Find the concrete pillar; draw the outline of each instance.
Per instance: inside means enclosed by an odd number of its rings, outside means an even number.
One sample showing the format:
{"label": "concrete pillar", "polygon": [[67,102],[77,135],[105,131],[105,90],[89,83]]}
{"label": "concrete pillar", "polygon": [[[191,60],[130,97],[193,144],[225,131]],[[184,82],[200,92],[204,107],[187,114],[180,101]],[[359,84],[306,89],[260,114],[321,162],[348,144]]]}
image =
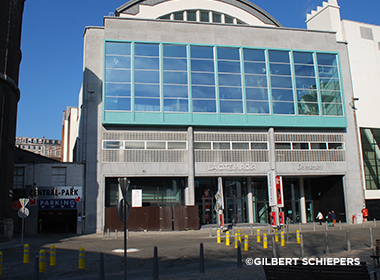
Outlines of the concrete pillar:
{"label": "concrete pillar", "polygon": [[300,203],[299,203],[301,223],[307,223],[306,206],[305,196],[304,187],[304,181],[303,177],[300,177],[299,180],[300,201]]}
{"label": "concrete pillar", "polygon": [[252,182],[251,177],[248,177],[247,180],[247,184],[248,188],[247,193],[248,191],[247,196],[248,218],[248,222],[251,223],[255,222],[254,221],[253,210],[253,197],[252,186]]}
{"label": "concrete pillar", "polygon": [[193,145],[194,141],[193,127],[188,127],[187,133],[188,137],[188,184],[185,190],[185,204],[191,206],[191,205],[195,205],[195,192],[194,188],[195,180],[195,173],[194,168],[195,170],[194,157],[194,149]]}

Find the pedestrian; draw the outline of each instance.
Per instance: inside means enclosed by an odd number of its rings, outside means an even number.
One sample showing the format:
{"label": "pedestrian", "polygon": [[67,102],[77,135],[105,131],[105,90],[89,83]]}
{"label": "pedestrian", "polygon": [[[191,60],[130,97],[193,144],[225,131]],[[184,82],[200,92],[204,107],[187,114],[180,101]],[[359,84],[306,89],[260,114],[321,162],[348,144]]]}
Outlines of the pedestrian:
{"label": "pedestrian", "polygon": [[332,223],[333,228],[336,222],[336,216],[334,210],[332,210],[331,215]]}
{"label": "pedestrian", "polygon": [[332,222],[331,216],[331,212],[330,210],[327,216],[326,215],[326,220],[328,224],[328,226],[331,226]]}
{"label": "pedestrian", "polygon": [[322,225],[323,215],[321,212],[322,211],[319,211],[316,218],[319,222],[320,225]]}

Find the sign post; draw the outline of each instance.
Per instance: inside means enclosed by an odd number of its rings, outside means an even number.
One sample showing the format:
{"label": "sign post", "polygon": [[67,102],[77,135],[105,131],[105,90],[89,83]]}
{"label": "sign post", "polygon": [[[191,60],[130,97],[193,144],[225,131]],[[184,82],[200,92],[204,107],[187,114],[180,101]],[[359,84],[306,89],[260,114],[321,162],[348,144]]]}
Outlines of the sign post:
{"label": "sign post", "polygon": [[127,243],[126,239],[127,221],[129,214],[129,206],[128,204],[126,195],[129,188],[130,182],[130,180],[125,177],[123,178],[119,178],[119,186],[123,195],[123,196],[122,200],[120,200],[118,208],[119,216],[120,220],[124,223],[124,272],[125,280],[127,280]]}
{"label": "sign post", "polygon": [[18,215],[22,220],[22,227],[21,240],[21,244],[24,245],[23,239],[24,231],[24,219],[29,216],[29,209],[27,208],[26,207],[29,202],[29,198],[20,198],[19,201],[21,205],[21,207],[18,211]]}

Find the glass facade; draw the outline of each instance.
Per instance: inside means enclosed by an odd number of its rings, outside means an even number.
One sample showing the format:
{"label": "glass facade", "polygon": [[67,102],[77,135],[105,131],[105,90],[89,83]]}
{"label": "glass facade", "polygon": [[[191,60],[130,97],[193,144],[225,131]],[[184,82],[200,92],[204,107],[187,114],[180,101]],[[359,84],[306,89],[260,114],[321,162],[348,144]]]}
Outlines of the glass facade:
{"label": "glass facade", "polygon": [[343,116],[342,93],[337,59],[337,54],[298,51],[257,49],[241,47],[202,46],[173,44],[129,42],[107,42],[105,46],[104,108],[105,112],[144,112],[225,114],[315,116]]}
{"label": "glass facade", "polygon": [[361,128],[361,137],[363,158],[365,175],[366,185],[366,189],[370,190],[373,189],[380,189],[380,151],[379,147],[380,135],[380,129]]}

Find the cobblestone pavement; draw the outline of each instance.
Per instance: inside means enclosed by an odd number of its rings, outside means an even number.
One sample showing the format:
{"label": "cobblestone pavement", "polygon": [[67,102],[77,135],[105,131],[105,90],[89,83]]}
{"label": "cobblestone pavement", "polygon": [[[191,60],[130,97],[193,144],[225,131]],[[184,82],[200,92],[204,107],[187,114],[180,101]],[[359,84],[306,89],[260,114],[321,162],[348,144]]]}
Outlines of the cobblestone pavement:
{"label": "cobblestone pavement", "polygon": [[[240,227],[242,235],[249,235],[249,252],[242,251],[243,268],[237,268],[237,250],[232,246],[225,246],[225,233],[222,234],[222,244],[217,244],[216,239],[216,229],[204,229],[196,231],[168,232],[130,232],[127,242],[127,263],[128,279],[152,279],[153,273],[153,256],[154,246],[158,247],[159,267],[159,279],[265,279],[265,274],[261,265],[254,265],[248,266],[243,262],[248,258],[272,258],[272,233],[268,235],[269,249],[263,249],[262,243],[256,243],[256,229],[261,228],[261,234],[268,233],[267,227]],[[34,279],[34,271],[35,257],[42,248],[46,251],[46,271],[39,274],[41,279],[97,279],[99,271],[99,260],[100,252],[104,253],[104,258],[106,279],[124,279],[123,233],[118,233],[118,239],[113,232],[109,237],[99,234],[69,235],[57,234],[25,236],[24,242],[30,244],[30,263],[23,264],[23,248],[17,235],[12,243],[0,244],[0,250],[3,254],[3,267],[0,279]],[[368,256],[372,253],[369,235],[371,227],[374,240],[380,238],[380,226],[376,228],[373,222],[366,222],[364,226],[344,224],[326,230],[325,226],[315,225],[315,232],[312,224],[302,225],[301,232],[303,236],[305,257],[322,258],[326,257],[357,258],[367,263],[369,271],[380,270],[374,267],[372,259]],[[295,233],[299,225],[290,225],[289,232],[289,239],[283,248],[277,242],[276,247],[277,257],[288,257],[295,258],[300,257],[300,245],[296,244]],[[206,273],[199,273],[199,254],[200,242],[204,245],[205,265]],[[78,269],[79,247],[84,247],[86,252],[85,263],[85,269]],[[51,245],[56,246],[57,266],[50,266],[49,254]],[[347,251],[346,232],[350,232],[351,251]],[[328,235],[329,245],[329,255],[325,251],[325,231]],[[116,253],[114,249],[122,249]]]}

